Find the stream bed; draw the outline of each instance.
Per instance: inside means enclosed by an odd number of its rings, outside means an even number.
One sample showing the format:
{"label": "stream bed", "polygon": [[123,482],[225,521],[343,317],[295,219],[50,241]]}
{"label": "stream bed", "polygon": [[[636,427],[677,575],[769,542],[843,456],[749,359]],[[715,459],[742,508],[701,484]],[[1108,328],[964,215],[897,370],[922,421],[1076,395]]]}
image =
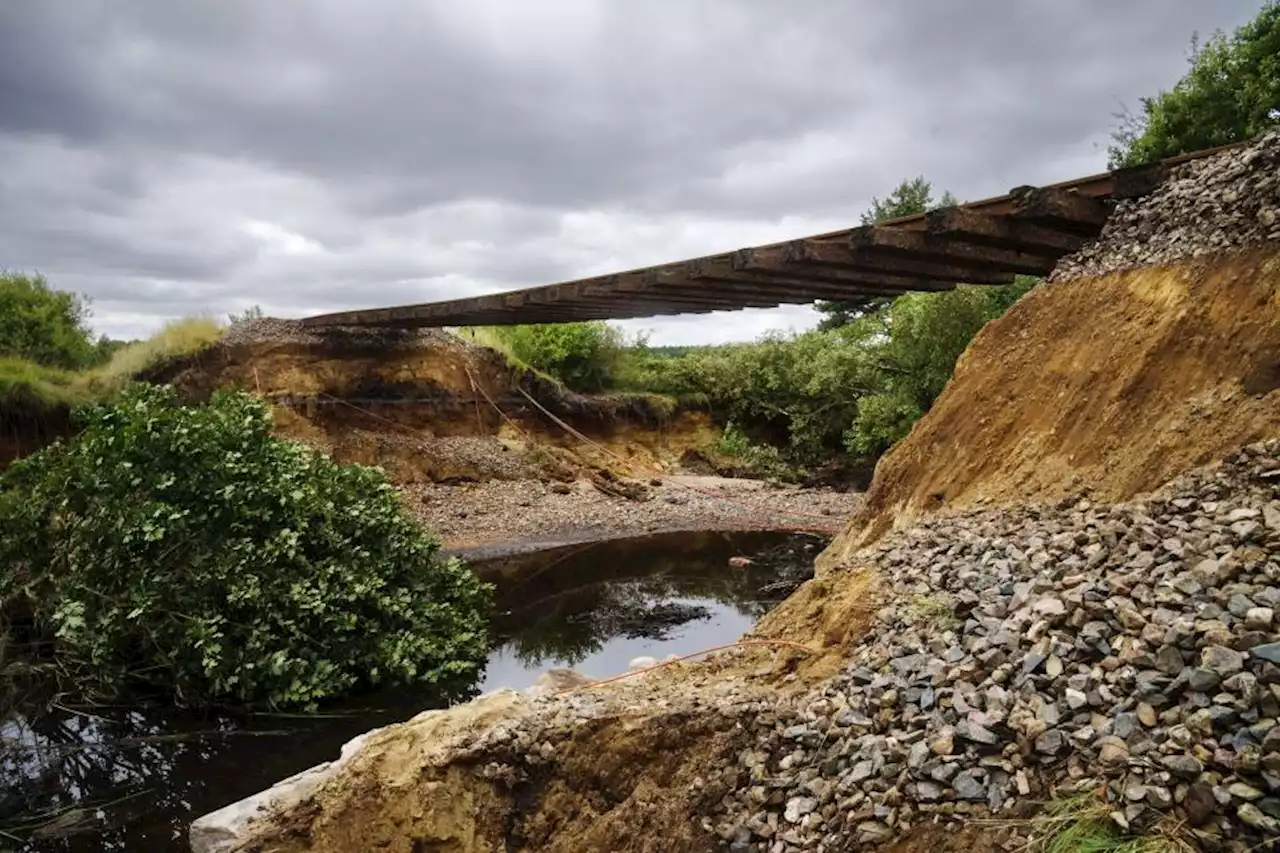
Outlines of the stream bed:
{"label": "stream bed", "polygon": [[734,641],[811,573],[813,558],[826,542],[816,535],[772,532],[683,532],[574,545],[472,562],[473,571],[496,585],[494,643],[485,670],[475,684],[445,694],[438,690],[403,690],[363,696],[325,707],[319,714],[196,714],[165,706],[84,707],[43,695],[36,710],[14,713],[0,723],[0,850],[48,851],[187,851],[186,830],[191,820],[265,788],[290,775],[337,756],[342,744],[363,732],[501,688],[526,689],[547,669],[568,666],[597,679],[625,672],[632,658],[688,654]]}

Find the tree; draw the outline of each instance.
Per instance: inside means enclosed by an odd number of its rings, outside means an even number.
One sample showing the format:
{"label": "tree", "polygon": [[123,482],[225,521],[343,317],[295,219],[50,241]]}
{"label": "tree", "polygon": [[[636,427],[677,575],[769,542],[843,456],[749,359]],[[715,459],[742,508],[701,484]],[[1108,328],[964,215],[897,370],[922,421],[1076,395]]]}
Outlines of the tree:
{"label": "tree", "polygon": [[262,308],[259,305],[255,304],[245,309],[243,312],[233,312],[228,315],[227,322],[229,327],[233,329],[237,329],[246,327],[263,318],[264,316]]}
{"label": "tree", "polygon": [[890,308],[859,322],[876,330],[864,336],[879,376],[876,391],[859,399],[856,418],[844,437],[846,448],[857,456],[874,459],[907,434],[916,420],[928,411],[953,374],[956,361],[986,323],[1002,315],[1037,282],[1035,278],[1023,276],[1012,284],[1000,286],[962,286],[946,292],[908,294],[896,299]]}
{"label": "tree", "polygon": [[1139,116],[1124,114],[1109,149],[1109,165],[1114,168],[1144,164],[1174,155],[1246,139],[1280,123],[1280,3],[1270,0],[1252,21],[1235,30],[1230,37],[1217,31],[1203,44],[1193,37],[1188,72],[1169,90],[1141,100],[1142,109]]}
{"label": "tree", "polygon": [[[922,176],[904,180],[884,199],[873,197],[870,209],[861,215],[862,225],[869,225],[900,217],[922,213],[932,209],[955,205],[958,201],[948,192],[944,192],[942,198],[935,203],[932,195],[933,189],[931,183]],[[892,302],[892,297],[874,297],[858,302],[819,301],[815,307],[825,315],[819,325],[820,329],[832,329],[847,325],[857,319],[883,309]]]}
{"label": "tree", "polygon": [[83,299],[71,293],[52,289],[43,276],[11,272],[0,272],[0,355],[26,359],[47,366],[74,369],[90,366],[99,360],[99,352],[87,327],[88,307]]}

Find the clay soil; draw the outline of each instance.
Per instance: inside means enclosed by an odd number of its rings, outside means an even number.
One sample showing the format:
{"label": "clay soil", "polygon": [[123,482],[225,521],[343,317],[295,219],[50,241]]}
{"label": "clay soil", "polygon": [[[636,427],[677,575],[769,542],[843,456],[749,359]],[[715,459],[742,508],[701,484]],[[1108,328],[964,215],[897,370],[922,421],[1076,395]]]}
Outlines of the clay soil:
{"label": "clay soil", "polygon": [[1040,286],[980,333],[957,365],[955,376],[927,416],[878,464],[872,486],[846,533],[824,556],[824,566],[851,560],[858,548],[893,526],[905,526],[929,511],[1030,501],[1051,502],[1085,491],[1104,501],[1122,500],[1157,487],[1181,471],[1209,462],[1240,446],[1280,432],[1280,253],[1273,247],[1248,254],[1220,257]]}

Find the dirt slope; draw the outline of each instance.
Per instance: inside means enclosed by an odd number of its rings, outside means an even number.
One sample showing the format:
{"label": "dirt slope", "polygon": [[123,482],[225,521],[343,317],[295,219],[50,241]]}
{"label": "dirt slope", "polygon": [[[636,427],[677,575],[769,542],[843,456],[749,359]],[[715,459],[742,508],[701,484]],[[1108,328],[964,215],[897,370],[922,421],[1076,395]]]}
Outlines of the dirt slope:
{"label": "dirt slope", "polygon": [[891,527],[903,527],[926,512],[967,507],[985,502],[1003,506],[1026,500],[1053,501],[1085,489],[1104,501],[1123,499],[1154,488],[1181,471],[1217,458],[1236,446],[1280,433],[1280,251],[1273,245],[1263,250],[1040,286],[977,337],[958,365],[955,376],[930,412],[898,447],[881,460],[862,508],[821,560],[823,566],[836,565]]}

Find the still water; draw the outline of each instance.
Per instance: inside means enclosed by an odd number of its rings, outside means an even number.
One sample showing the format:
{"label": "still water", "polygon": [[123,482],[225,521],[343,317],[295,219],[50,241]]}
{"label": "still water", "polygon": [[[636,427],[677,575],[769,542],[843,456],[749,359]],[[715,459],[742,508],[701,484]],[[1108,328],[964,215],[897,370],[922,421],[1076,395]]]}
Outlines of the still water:
{"label": "still water", "polygon": [[[624,672],[633,657],[691,653],[736,639],[811,572],[812,558],[825,542],[812,534],[754,533],[678,533],[565,547],[474,563],[471,568],[497,586],[494,648],[479,682],[451,691],[404,691],[367,696],[336,704],[315,715],[195,715],[166,707],[84,707],[42,695],[38,708],[0,722],[0,851],[187,851],[185,832],[191,819],[256,792],[289,775],[335,757],[343,743],[365,731],[495,689],[528,687],[549,667],[571,667],[597,679]],[[732,557],[749,557],[749,566],[731,567]]]}

